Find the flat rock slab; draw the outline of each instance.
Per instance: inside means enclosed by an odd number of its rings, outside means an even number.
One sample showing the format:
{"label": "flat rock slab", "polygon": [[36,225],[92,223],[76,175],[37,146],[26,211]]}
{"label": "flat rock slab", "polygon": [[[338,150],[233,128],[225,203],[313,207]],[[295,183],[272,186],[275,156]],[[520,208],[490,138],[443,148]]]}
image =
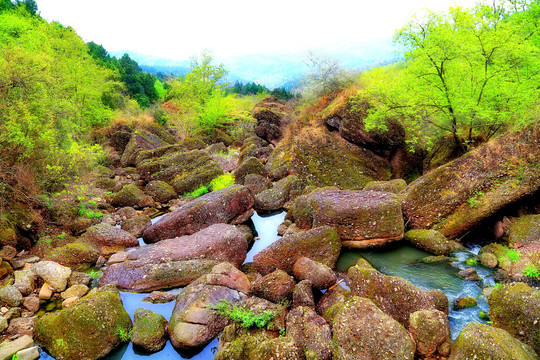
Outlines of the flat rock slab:
{"label": "flat rock slab", "polygon": [[293,218],[297,226],[301,228],[308,228],[322,226],[331,226],[337,231],[341,238],[344,246],[359,248],[366,248],[383,245],[389,242],[402,239],[404,231],[404,223],[399,199],[395,194],[372,191],[345,191],[332,188],[323,188],[297,199],[288,217]]}
{"label": "flat rock slab", "polygon": [[164,216],[158,221],[147,229],[143,234],[143,238],[146,243],[154,243],[166,239],[192,234],[213,224],[224,223],[238,224],[247,221],[253,213],[253,209],[254,199],[249,190],[243,186],[238,185],[234,185],[229,187],[206,194],[182,206],[176,210]]}

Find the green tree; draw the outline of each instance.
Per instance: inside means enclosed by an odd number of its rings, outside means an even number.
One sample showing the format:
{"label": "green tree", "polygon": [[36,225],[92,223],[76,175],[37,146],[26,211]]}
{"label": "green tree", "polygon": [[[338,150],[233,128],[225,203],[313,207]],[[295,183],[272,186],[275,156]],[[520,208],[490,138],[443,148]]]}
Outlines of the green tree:
{"label": "green tree", "polygon": [[[433,133],[448,132],[452,134],[457,144],[463,147],[462,137],[471,139],[475,131],[489,138],[507,124],[523,124],[532,120],[533,116],[530,110],[538,105],[540,58],[539,48],[533,41],[538,35],[538,17],[525,16],[523,12],[514,12],[511,6],[494,7],[479,5],[473,9],[451,8],[449,12],[444,14],[431,13],[424,19],[413,21],[396,34],[395,40],[406,49],[404,65],[376,70],[366,75],[369,93],[376,99],[377,106],[368,119],[368,126],[378,126],[378,120],[392,116],[407,120],[407,127],[416,129],[417,134],[425,134],[426,123],[434,127]],[[532,9],[528,3],[525,13]],[[511,1],[503,5],[512,5]]]}

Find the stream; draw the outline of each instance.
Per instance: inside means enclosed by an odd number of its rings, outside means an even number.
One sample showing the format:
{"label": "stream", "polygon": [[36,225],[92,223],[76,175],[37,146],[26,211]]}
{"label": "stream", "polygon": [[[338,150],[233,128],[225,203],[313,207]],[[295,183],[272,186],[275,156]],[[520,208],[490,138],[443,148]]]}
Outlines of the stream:
{"label": "stream", "polygon": [[[390,249],[367,251],[360,251],[352,249],[344,249],[337,263],[337,271],[346,272],[349,267],[354,266],[358,259],[362,257],[378,270],[387,275],[397,276],[405,279],[423,289],[440,289],[447,295],[450,305],[449,319],[451,328],[452,341],[456,338],[468,322],[475,321],[486,322],[478,318],[479,311],[488,312],[488,306],[482,294],[482,287],[494,285],[493,271],[478,264],[473,266],[483,280],[479,282],[464,281],[457,276],[457,271],[470,267],[464,262],[470,258],[474,258],[480,247],[474,247],[466,251],[456,252],[452,254],[456,261],[431,264],[425,263],[419,260],[432,254],[409,246],[399,246]],[[183,359],[204,360],[213,359],[217,350],[218,340],[216,339],[197,353],[178,353],[168,341],[163,350],[154,354],[141,353],[134,349],[131,342],[115,350],[105,358],[109,360],[154,359]],[[261,214],[255,213],[251,219],[251,225],[256,240],[247,255],[245,262],[253,262],[253,256],[281,237],[277,235],[277,228],[284,220],[286,212],[275,212],[268,214]],[[124,307],[132,319],[136,309],[141,307],[163,315],[168,321],[171,316],[175,301],[163,304],[157,304],[141,301],[147,293],[136,293],[120,291]],[[456,311],[452,310],[452,301],[459,296],[470,296],[478,299],[478,306]],[[40,359],[55,360],[43,351]],[[181,293],[182,287],[168,291],[176,294]],[[343,282],[342,286],[347,287]]]}

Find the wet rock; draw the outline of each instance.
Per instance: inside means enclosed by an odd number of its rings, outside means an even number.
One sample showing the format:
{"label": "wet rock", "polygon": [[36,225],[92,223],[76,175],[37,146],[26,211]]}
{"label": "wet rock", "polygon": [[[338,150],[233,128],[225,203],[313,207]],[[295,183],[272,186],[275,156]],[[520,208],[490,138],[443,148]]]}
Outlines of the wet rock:
{"label": "wet rock", "polygon": [[540,352],[540,291],[530,287],[523,283],[514,283],[509,285],[502,285],[492,291],[488,298],[489,310],[489,314],[494,326],[501,328],[509,332],[513,336],[522,341],[532,346],[537,353]]}
{"label": "wet rock", "polygon": [[344,359],[389,360],[402,360],[406,359],[413,360],[415,352],[415,345],[410,336],[409,332],[399,323],[383,312],[371,301],[365,298],[355,298],[345,303],[333,320],[333,338],[332,342],[333,354],[333,359],[340,360]]}
{"label": "wet rock", "polygon": [[447,239],[444,235],[437,231],[433,230],[428,230],[418,229],[416,230],[409,230],[404,235],[404,240],[416,247],[436,255],[449,255],[451,251],[464,250],[463,246],[455,241]]}
{"label": "wet rock", "polygon": [[3,304],[13,307],[19,306],[22,302],[23,301],[23,297],[18,289],[19,288],[17,288],[13,286],[8,285],[0,287],[0,302]]}
{"label": "wet rock", "polygon": [[244,186],[248,188],[253,195],[256,195],[272,187],[272,182],[264,176],[256,174],[248,174],[244,180]]}
{"label": "wet rock", "polygon": [[467,308],[476,306],[477,305],[477,301],[475,298],[471,297],[459,297],[455,299],[454,300],[452,304],[454,310],[459,310]]}
{"label": "wet rock", "polygon": [[465,280],[470,281],[480,281],[481,279],[474,268],[468,268],[458,272],[458,276]]}
{"label": "wet rock", "polygon": [[505,330],[475,322],[469,322],[452,345],[451,355],[448,360],[467,360],[471,359],[486,360],[505,360],[509,359],[522,360],[535,360],[539,359],[532,348],[516,339]]}
{"label": "wet rock", "polygon": [[134,347],[141,349],[148,352],[156,352],[160,350],[164,347],[166,342],[167,326],[167,321],[163,316],[146,309],[138,308],[134,314],[133,328],[131,338]]}
{"label": "wet rock", "polygon": [[307,307],[296,307],[287,314],[287,336],[291,338],[298,347],[303,350],[304,354],[307,359],[313,359],[328,360],[332,358],[332,353],[330,345],[332,334],[329,324],[320,316],[315,313],[315,311]]}
{"label": "wet rock", "polygon": [[250,174],[255,174],[260,175],[266,177],[268,174],[267,170],[263,164],[258,159],[254,157],[250,157],[242,162],[235,171],[234,174],[236,184],[244,184],[245,177]]}
{"label": "wet rock", "polygon": [[39,318],[36,324],[35,340],[41,345],[45,346],[50,354],[56,359],[97,359],[105,356],[122,342],[120,335],[123,331],[127,335],[131,326],[131,319],[123,307],[119,295],[113,291],[109,291],[103,288],[86,296],[69,308],[55,313],[49,313]]}
{"label": "wet rock", "polygon": [[89,289],[88,286],[84,285],[73,285],[63,292],[62,291],[61,296],[63,299],[67,299],[71,297],[76,297],[81,298],[88,293]]}
{"label": "wet rock", "polygon": [[176,192],[173,187],[164,181],[159,180],[155,180],[148,183],[145,187],[144,192],[148,195],[152,197],[156,202],[165,203],[177,197]]}
{"label": "wet rock", "polygon": [[281,269],[288,273],[292,273],[293,266],[298,259],[302,257],[307,257],[313,260],[321,263],[333,269],[340,254],[341,246],[341,242],[337,233],[333,228],[326,226],[322,226],[313,229],[292,234],[287,234],[254,256],[254,266],[257,271],[264,275],[269,273],[277,269]]}
{"label": "wet rock", "polygon": [[98,261],[100,254],[99,250],[93,245],[86,242],[77,241],[54,249],[45,256],[43,260],[52,261],[68,267],[72,269],[77,269],[86,267],[90,265],[94,265]]}
{"label": "wet rock", "polygon": [[143,298],[143,301],[154,303],[167,303],[175,300],[177,296],[177,294],[170,293],[158,291],[152,291],[151,293]]}
{"label": "wet rock", "polygon": [[340,236],[344,246],[359,248],[364,248],[382,245],[403,238],[404,224],[399,200],[395,194],[369,191],[344,191],[331,188],[323,188],[306,195],[299,197],[287,215],[288,219],[293,220],[297,226],[304,229],[313,227],[326,226],[334,227]]}
{"label": "wet rock", "polygon": [[[529,128],[518,133],[501,136],[469,152],[457,159],[428,173],[408,185],[403,202],[403,212],[411,228],[432,228],[451,238],[462,235],[474,226],[506,206],[527,196],[532,194],[540,188],[540,179],[537,168],[533,165],[540,156],[539,132]],[[506,161],[500,161],[500,159],[513,159]]]}
{"label": "wet rock", "polygon": [[318,263],[306,257],[302,257],[297,260],[293,267],[293,275],[299,280],[309,280],[314,288],[321,290],[326,289],[333,285],[337,282],[337,276],[328,266]]}
{"label": "wet rock", "polygon": [[220,223],[229,223],[236,224],[241,223],[250,218],[253,212],[252,208],[254,200],[248,189],[243,186],[235,185],[206,194],[182,206],[176,210],[165,215],[144,232],[143,238],[146,243],[154,243],[164,239],[170,239],[179,236],[192,234],[213,224]]}
{"label": "wet rock", "polygon": [[493,268],[497,267],[498,263],[498,261],[497,257],[493,254],[488,252],[485,252],[480,254],[480,262],[484,265],[488,267]]}
{"label": "wet rock", "polygon": [[508,242],[511,247],[515,247],[522,246],[532,243],[537,242],[540,238],[540,214],[538,215],[529,215],[521,217],[510,225],[509,232]]}
{"label": "wet rock", "polygon": [[293,307],[304,306],[310,308],[314,310],[315,306],[314,296],[311,282],[308,280],[301,280],[294,288],[292,297],[293,299]]}
{"label": "wet rock", "polygon": [[17,288],[23,296],[26,296],[33,292],[34,288],[34,275],[31,270],[20,270],[14,272],[15,281],[13,286]]}
{"label": "wet rock", "polygon": [[459,260],[456,258],[441,255],[437,256],[428,256],[421,259],[419,260],[422,262],[428,264],[429,264],[450,263]]}
{"label": "wet rock", "polygon": [[348,274],[351,292],[355,295],[367,298],[371,300],[383,311],[408,328],[410,315],[415,312],[421,310],[439,310],[447,314],[448,312],[448,300],[441,290],[431,290],[425,291],[417,287],[405,280],[397,277],[384,275],[376,270],[364,259],[360,259],[357,264],[349,269]]}
{"label": "wet rock", "polygon": [[128,232],[110,225],[101,223],[101,224],[95,225],[89,228],[83,236],[81,240],[90,244],[97,248],[102,255],[109,255],[127,248],[140,246],[137,238]]}
{"label": "wet rock", "polygon": [[395,179],[394,180],[384,181],[372,181],[366,184],[363,190],[366,191],[376,191],[381,192],[398,194],[405,189],[407,185],[404,179]]}
{"label": "wet rock", "polygon": [[40,277],[53,287],[56,291],[60,292],[65,290],[67,285],[68,280],[72,272],[70,268],[66,267],[54,262],[50,261],[41,261],[31,265],[31,269],[33,273]]}
{"label": "wet rock", "polygon": [[136,216],[127,220],[122,223],[121,228],[122,230],[126,231],[131,234],[136,238],[141,237],[143,233],[146,229],[152,225],[151,218],[147,215],[142,214],[137,216]]}
{"label": "wet rock", "polygon": [[252,359],[263,359],[286,360],[300,360],[304,359],[304,355],[302,351],[294,342],[290,337],[279,337],[274,339],[265,341],[259,344],[252,353]]}
{"label": "wet rock", "polygon": [[293,278],[285,272],[281,270],[277,270],[252,283],[252,293],[255,295],[273,302],[278,303],[284,300],[290,299],[296,284]]}
{"label": "wet rock", "polygon": [[303,185],[300,179],[294,175],[290,175],[276,182],[271,189],[265,190],[256,195],[255,196],[255,201],[254,208],[258,210],[269,211],[279,210],[289,201],[296,199],[302,192]]}

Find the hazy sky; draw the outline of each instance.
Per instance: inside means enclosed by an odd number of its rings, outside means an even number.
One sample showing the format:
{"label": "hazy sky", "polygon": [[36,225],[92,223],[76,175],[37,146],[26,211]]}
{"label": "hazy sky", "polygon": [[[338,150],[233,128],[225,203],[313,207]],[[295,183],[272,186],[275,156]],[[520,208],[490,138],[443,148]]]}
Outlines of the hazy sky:
{"label": "hazy sky", "polygon": [[104,46],[109,51],[132,51],[164,58],[185,59],[206,49],[210,50],[217,59],[236,55],[259,54],[296,53],[320,49],[332,50],[378,39],[387,39],[410,20],[412,15],[426,8],[437,11],[445,10],[454,5],[472,7],[476,0],[329,0],[325,1],[285,0],[262,1],[254,0],[152,0],[36,0],[42,16],[49,21],[54,20],[74,28],[85,41],[93,41]]}

